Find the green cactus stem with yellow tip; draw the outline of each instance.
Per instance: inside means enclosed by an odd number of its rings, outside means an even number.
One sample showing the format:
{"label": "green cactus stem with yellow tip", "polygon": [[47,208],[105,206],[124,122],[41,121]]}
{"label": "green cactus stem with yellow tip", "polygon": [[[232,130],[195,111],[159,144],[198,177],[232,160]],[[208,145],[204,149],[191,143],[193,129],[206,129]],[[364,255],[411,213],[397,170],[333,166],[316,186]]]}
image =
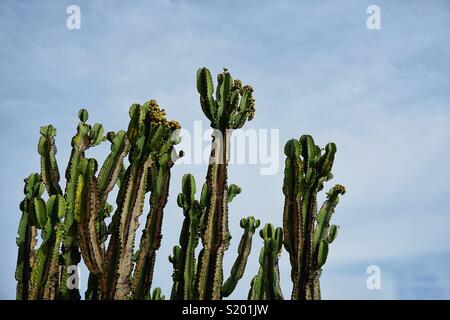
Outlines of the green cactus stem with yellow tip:
{"label": "green cactus stem with yellow tip", "polygon": [[325,183],[333,177],[331,172],[336,151],[336,145],[332,143],[327,144],[323,150],[315,144],[312,136],[304,135],[299,140],[291,139],[285,144],[285,153],[286,157],[283,190],[285,197],[283,220],[284,245],[290,256],[291,268],[291,277],[293,284],[292,299],[296,300],[301,299],[316,300],[320,299],[320,286],[319,279],[328,254],[328,245],[336,238],[338,226],[330,226],[330,220],[341,195],[345,193],[345,188],[338,184],[327,193],[327,199],[317,213],[317,195],[323,188]]}

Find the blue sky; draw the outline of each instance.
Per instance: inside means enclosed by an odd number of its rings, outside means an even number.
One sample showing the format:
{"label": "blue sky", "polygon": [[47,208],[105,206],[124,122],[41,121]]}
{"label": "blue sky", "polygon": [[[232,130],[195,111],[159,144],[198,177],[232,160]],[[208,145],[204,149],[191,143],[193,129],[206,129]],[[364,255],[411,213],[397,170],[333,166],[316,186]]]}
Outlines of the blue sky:
{"label": "blue sky", "polygon": [[[89,109],[91,122],[100,121],[108,131],[126,128],[130,103],[156,98],[171,118],[176,118],[190,131],[195,120],[204,120],[195,87],[195,74],[198,67],[207,65],[215,74],[225,67],[255,88],[257,115],[248,128],[280,129],[281,142],[308,132],[321,145],[333,140],[338,146],[333,181],[344,184],[348,190],[338,207],[333,221],[341,226],[339,237],[332,246],[322,279],[323,297],[335,299],[450,299],[450,214],[447,203],[450,192],[450,60],[450,3],[446,1],[314,1],[184,1],[154,0],[119,3],[112,1],[1,1],[0,6],[0,147],[2,151],[0,199],[2,205],[0,231],[0,298],[11,299],[15,296],[14,272],[16,255],[15,237],[20,214],[18,205],[22,198],[22,179],[40,168],[36,147],[40,125],[51,123],[58,128],[57,143],[60,168],[65,168],[70,150],[70,140],[77,124],[76,113],[81,106]],[[261,176],[257,165],[230,165],[230,182],[242,186],[243,192],[230,206],[230,224],[233,240],[225,259],[226,275],[235,257],[240,231],[238,222],[242,216],[255,215],[263,221],[281,225],[283,198],[281,191],[282,175]],[[183,216],[175,202],[183,173],[192,172],[200,182],[206,173],[206,165],[175,166],[165,219],[163,243],[158,256],[154,283],[168,296],[171,284],[171,267],[166,257],[177,240]],[[250,280],[256,271],[260,239],[256,238],[246,274],[232,297],[245,298]],[[366,268],[374,263],[382,269],[382,290],[368,290],[366,286]],[[81,30],[66,29],[66,7],[75,3],[81,7]],[[371,31],[366,28],[367,8],[371,3],[381,7],[381,30]],[[286,297],[290,295],[289,264],[285,251],[281,259],[282,286]],[[106,145],[88,154],[103,157],[107,150]]]}

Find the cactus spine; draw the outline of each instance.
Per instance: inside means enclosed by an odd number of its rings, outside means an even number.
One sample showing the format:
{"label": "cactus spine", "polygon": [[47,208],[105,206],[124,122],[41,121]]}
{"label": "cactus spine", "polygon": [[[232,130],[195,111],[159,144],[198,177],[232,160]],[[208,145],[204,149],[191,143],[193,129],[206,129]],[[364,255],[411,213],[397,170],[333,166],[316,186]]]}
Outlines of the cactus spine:
{"label": "cactus spine", "polygon": [[320,287],[319,280],[322,268],[326,260],[328,252],[328,245],[335,239],[338,227],[334,225],[330,227],[330,219],[339,200],[339,195],[345,194],[345,187],[337,185],[329,190],[327,199],[317,214],[317,195],[323,188],[323,183],[333,178],[331,171],[336,151],[335,143],[328,143],[324,151],[317,146],[311,136],[305,135],[298,140],[292,139],[285,144],[285,152],[286,158],[283,191],[285,195],[285,200],[283,220],[284,242],[285,248],[289,252],[291,265],[291,278],[293,282],[292,299],[308,299],[315,300],[320,299]]}

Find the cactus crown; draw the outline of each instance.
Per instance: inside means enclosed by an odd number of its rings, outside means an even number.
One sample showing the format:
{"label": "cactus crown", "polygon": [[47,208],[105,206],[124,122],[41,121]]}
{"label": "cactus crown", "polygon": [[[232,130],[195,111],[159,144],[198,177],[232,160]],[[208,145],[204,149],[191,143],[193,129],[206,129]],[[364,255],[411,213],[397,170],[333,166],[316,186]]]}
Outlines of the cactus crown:
{"label": "cactus crown", "polygon": [[212,128],[221,130],[242,128],[248,118],[249,122],[254,118],[255,112],[255,100],[253,97],[253,88],[248,85],[243,85],[239,79],[234,80],[226,68],[217,77],[217,86],[214,98],[214,87],[210,71],[206,68],[200,68],[197,73],[197,89],[200,95],[200,102],[203,112],[210,121]]}

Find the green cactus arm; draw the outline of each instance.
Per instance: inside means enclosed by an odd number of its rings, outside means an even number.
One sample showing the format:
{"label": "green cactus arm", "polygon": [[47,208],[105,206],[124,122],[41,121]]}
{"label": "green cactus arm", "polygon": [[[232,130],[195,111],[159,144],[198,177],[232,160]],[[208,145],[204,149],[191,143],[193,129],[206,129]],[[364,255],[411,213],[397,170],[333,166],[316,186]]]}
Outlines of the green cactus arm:
{"label": "green cactus arm", "polygon": [[243,86],[240,80],[234,80],[226,68],[217,77],[217,85],[215,99],[213,98],[214,87],[211,75],[207,68],[200,68],[197,73],[197,89],[200,95],[200,103],[203,111],[206,116],[211,122],[211,127],[223,131],[227,129],[237,129],[242,127],[247,120],[252,120],[255,113],[255,101],[253,97],[253,90],[249,85]]}
{"label": "green cactus arm", "polygon": [[79,226],[79,230],[81,251],[84,261],[90,272],[94,275],[98,275],[103,273],[104,254],[104,249],[100,240],[100,236],[98,232],[97,224],[99,217],[100,210],[98,186],[97,178],[94,176],[97,169],[97,162],[93,159],[84,159],[80,164],[80,172],[79,181],[77,185],[77,190],[75,204],[75,217]]}
{"label": "green cactus arm", "polygon": [[310,135],[304,135],[300,137],[299,141],[301,146],[301,150],[302,156],[304,160],[305,169],[304,170],[305,172],[315,167],[315,164],[317,160],[318,155],[317,154],[317,149],[313,139]]}
{"label": "green cactus arm", "polygon": [[184,219],[179,241],[180,245],[179,260],[178,258],[179,268],[179,280],[178,285],[179,287],[176,299],[183,300],[194,300],[197,296],[197,292],[195,291],[194,284],[196,277],[196,266],[195,251],[199,241],[199,225],[202,212],[200,205],[195,199],[196,187],[194,176],[190,174],[183,175],[182,186],[182,192],[179,198],[180,198],[179,205],[183,208]]}
{"label": "green cactus arm", "polygon": [[32,300],[36,300],[42,297],[43,288],[45,284],[46,275],[49,258],[51,254],[51,246],[47,243],[43,243],[36,252],[35,260],[32,271],[30,279],[30,293],[28,299]]}
{"label": "green cactus arm", "polygon": [[240,187],[234,184],[231,184],[228,188],[228,190],[227,195],[228,193],[227,202],[229,203],[233,202],[232,201],[236,196],[237,195],[241,193],[242,191]]}
{"label": "green cactus arm", "polygon": [[145,192],[147,175],[147,171],[150,167],[152,163],[149,158],[143,162],[141,166],[132,164],[129,169],[126,181],[128,181],[123,203],[120,209],[120,223],[119,228],[120,250],[117,272],[118,275],[116,285],[115,299],[125,299],[130,292],[130,278],[133,265],[132,266],[135,233],[138,226],[138,217],[142,214]]}
{"label": "green cactus arm", "polygon": [[158,287],[154,289],[150,297],[150,300],[165,300],[165,296],[162,293],[160,288]]}
{"label": "green cactus arm", "polygon": [[67,209],[67,204],[64,197],[60,195],[56,196],[52,196],[48,199],[47,206],[47,212],[49,216],[48,220],[50,220],[54,230],[54,241],[49,262],[48,273],[43,294],[43,298],[49,300],[55,300],[58,296],[59,287],[60,285],[59,280],[60,276],[59,263],[60,250],[63,236],[62,219],[65,217]]}
{"label": "green cactus arm", "polygon": [[[250,86],[243,86],[239,80],[234,80],[226,69],[217,77],[216,102],[212,96],[213,86],[210,72],[204,67],[197,73],[197,88],[200,95],[201,106],[214,129],[210,162],[206,179],[207,184],[206,195],[207,200],[201,220],[201,235],[203,248],[199,255],[195,285],[199,299],[222,299],[223,271],[222,265],[224,252],[228,249],[229,243],[231,237],[228,228],[228,198],[227,172],[229,141],[229,129],[241,128],[247,119],[251,120],[254,113],[254,100],[252,96],[252,90]],[[240,101],[241,105],[237,107]]]}
{"label": "green cactus arm", "polygon": [[253,119],[255,111],[253,94],[253,90],[250,86],[246,86],[241,93],[241,99],[239,104],[239,108],[232,113],[230,117],[230,127],[233,129],[237,129],[242,127],[245,123],[248,118],[249,121]]}
{"label": "green cactus arm", "polygon": [[227,125],[229,118],[229,110],[227,110],[229,107],[229,99],[230,93],[232,88],[233,80],[229,72],[225,68],[223,73],[218,75],[218,84],[216,90],[216,98],[218,106],[216,116],[219,122],[219,126]]}
{"label": "green cactus arm", "polygon": [[104,135],[104,129],[102,125],[98,123],[96,123],[90,128],[89,135],[89,147],[93,147],[98,145],[102,142],[106,140],[106,138]]}
{"label": "green cactus arm", "polygon": [[308,299],[321,300],[320,281],[320,276],[322,268],[326,262],[329,249],[329,244],[334,241],[337,235],[337,231],[338,227],[335,225],[330,226],[331,217],[339,201],[339,195],[345,194],[345,188],[340,185],[335,185],[327,194],[327,199],[323,204],[317,216],[317,223],[315,229],[313,242],[312,265],[309,278],[310,279],[306,287],[306,298]]}
{"label": "green cactus arm", "polygon": [[107,255],[108,275],[108,291],[110,295],[109,299],[125,299],[130,292],[130,279],[132,267],[134,240],[135,232],[137,228],[137,219],[142,212],[144,197],[146,189],[148,170],[153,162],[149,157],[145,157],[143,146],[149,138],[148,135],[144,135],[145,127],[140,126],[139,120],[142,107],[133,105],[130,109],[131,118],[129,128],[127,135],[132,144],[129,156],[130,164],[126,171],[124,179],[124,183],[118,195],[117,202],[117,210],[113,217],[112,236],[109,243]]}
{"label": "green cactus arm", "polygon": [[[168,152],[173,144],[179,142],[172,139],[172,133],[179,128],[179,123],[165,120],[165,111],[161,110],[155,101],[151,100],[143,105],[132,105],[130,109],[130,122],[127,133],[127,137],[130,142],[129,162],[117,200],[117,209],[114,215],[111,228],[112,234],[107,251],[108,273],[108,291],[115,295],[109,298],[123,299],[131,293],[131,273],[133,266],[133,252],[135,236],[138,225],[138,217],[142,214],[144,197],[148,189],[148,172],[155,163],[156,158]],[[161,136],[161,127],[165,128]]]}
{"label": "green cactus arm", "polygon": [[66,167],[65,177],[67,182],[65,192],[66,199],[69,203],[69,208],[72,207],[75,200],[76,186],[78,181],[79,169],[79,162],[83,159],[85,154],[85,150],[89,148],[89,125],[85,124],[88,119],[88,111],[85,109],[81,109],[78,114],[79,119],[80,121],[77,127],[77,133],[73,137],[71,143],[72,149],[67,168]]}
{"label": "green cactus arm", "polygon": [[67,269],[71,266],[77,265],[80,261],[81,257],[79,246],[79,226],[75,219],[75,214],[74,210],[77,187],[80,173],[80,164],[85,158],[85,151],[91,147],[98,145],[104,140],[103,132],[103,128],[100,124],[96,124],[92,127],[86,123],[89,115],[87,109],[81,109],[78,114],[79,122],[77,128],[77,132],[73,137],[71,143],[72,148],[69,160],[65,173],[66,182],[65,195],[68,207],[63,225],[63,236],[61,252],[61,259],[63,263],[61,274],[61,283],[64,283],[60,288],[60,299],[67,300],[79,300],[80,296],[78,288],[69,288],[66,284],[68,280],[69,276]]}
{"label": "green cactus arm", "polygon": [[[346,191],[344,186],[337,185],[331,188],[327,194],[327,200],[323,204],[317,216],[317,225],[314,234],[314,245],[316,256],[319,249],[320,243],[322,239],[326,240],[328,236],[328,232],[330,225],[330,221],[332,216],[339,201],[339,195],[343,195]],[[336,235],[337,230],[335,226],[333,229],[333,239],[330,241],[333,241]]]}
{"label": "green cactus arm", "polygon": [[302,172],[295,178],[298,184],[299,191],[298,196],[298,216],[301,217],[301,232],[296,239],[299,247],[295,258],[296,260],[292,266],[291,276],[294,276],[293,283],[292,299],[306,299],[306,288],[309,284],[311,275],[314,271],[314,267],[313,238],[314,228],[317,212],[317,201],[318,181],[319,177],[317,167],[320,156],[320,148],[316,146],[312,137],[308,135],[304,135],[299,138],[300,150],[300,156],[302,160]]}
{"label": "green cactus arm", "polygon": [[[199,223],[201,212],[198,204],[195,200],[187,212],[188,220],[185,219],[187,232],[183,233],[180,238],[181,249],[180,256],[180,262],[182,269],[182,278],[180,282],[180,287],[182,290],[183,296],[183,300],[192,300],[197,297],[197,293],[194,288],[196,276],[196,264],[195,251],[199,242]],[[183,246],[182,241],[185,236],[187,239]]]}
{"label": "green cactus arm", "polygon": [[27,300],[29,292],[29,281],[32,264],[32,259],[36,242],[35,238],[36,236],[36,228],[32,224],[30,214],[28,211],[23,211],[19,224],[18,235],[16,242],[19,248],[18,253],[17,264],[15,274],[15,278],[17,282],[16,299],[19,300]]}
{"label": "green cactus arm", "polygon": [[250,300],[262,300],[264,299],[263,280],[263,272],[261,267],[260,267],[256,276],[252,279],[250,288],[247,299]]}
{"label": "green cactus arm", "polygon": [[71,266],[78,265],[81,259],[81,255],[78,244],[79,241],[78,226],[75,220],[74,211],[69,207],[62,225],[63,231],[63,235],[61,251],[61,257],[63,264],[61,274],[60,299],[65,300],[78,300],[81,298],[78,287],[70,287],[67,285],[69,280],[68,268]]}
{"label": "green cactus arm", "polygon": [[240,225],[244,230],[244,232],[241,238],[238,248],[238,255],[232,267],[230,275],[223,285],[222,292],[223,297],[228,297],[234,290],[238,282],[243,276],[249,255],[251,251],[252,244],[252,240],[255,230],[260,226],[260,221],[256,220],[252,217],[250,217],[241,220]]}
{"label": "green cactus arm", "polygon": [[[223,282],[223,275],[222,264],[224,251],[228,248],[230,236],[228,228],[227,175],[227,161],[226,157],[227,151],[226,149],[228,136],[223,135],[224,141],[213,140],[212,153],[211,152],[212,162],[208,168],[208,173],[206,178],[207,184],[208,203],[206,205],[205,212],[202,223],[202,240],[203,248],[200,252],[196,283],[196,290],[201,300],[208,299],[221,299],[221,290]],[[221,159],[215,159],[215,152],[219,153]]]}
{"label": "green cactus arm", "polygon": [[102,298],[102,293],[100,287],[100,282],[99,284],[100,277],[97,275],[92,274],[94,273],[89,273],[87,288],[85,292],[85,300],[91,300],[95,301],[103,299]]}
{"label": "green cactus arm", "polygon": [[46,210],[46,205],[45,201],[41,198],[40,197],[38,198],[34,198],[32,203],[30,204],[33,208],[34,216],[34,220],[35,226],[39,229],[43,229],[46,223],[48,218]]}
{"label": "green cactus arm", "polygon": [[62,191],[59,185],[59,180],[60,178],[59,171],[56,159],[56,148],[55,143],[56,129],[51,125],[41,127],[40,132],[41,136],[39,140],[38,147],[38,151],[41,157],[41,175],[47,190],[50,195],[62,194]]}
{"label": "green cactus arm", "polygon": [[329,229],[328,237],[326,239],[328,243],[332,243],[336,238],[338,233],[339,226],[335,225],[331,225]]}
{"label": "green cactus arm", "polygon": [[[266,255],[267,255],[265,261],[263,269],[266,269],[265,273],[266,275],[263,282],[265,287],[266,296],[268,300],[283,300],[283,295],[281,290],[279,269],[278,262],[278,256],[273,249],[268,249]],[[270,246],[276,246],[273,239],[269,245]]]}
{"label": "green cactus arm", "polygon": [[129,142],[124,131],[118,131],[111,140],[111,152],[105,160],[99,173],[98,178],[98,189],[101,202],[105,202],[109,193],[113,188],[120,176],[121,171],[123,167],[123,160],[128,153],[130,147]]}
{"label": "green cactus arm", "polygon": [[33,204],[35,198],[39,198],[43,193],[45,188],[40,176],[38,173],[32,173],[23,181],[25,182],[24,191],[25,197],[20,206],[22,213],[17,234],[16,243],[18,247],[17,264],[15,272],[15,278],[17,282],[16,298],[19,300],[27,300],[30,292],[30,278],[34,260],[36,241],[37,230],[35,225],[36,215]]}
{"label": "green cactus arm", "polygon": [[172,253],[173,254],[169,256],[169,261],[173,266],[173,272],[172,276],[173,284],[172,286],[170,300],[176,300],[178,297],[179,292],[180,288],[179,284],[181,277],[181,272],[180,268],[179,257],[181,249],[179,245],[173,247]]}
{"label": "green cactus arm", "polygon": [[181,206],[187,208],[191,206],[192,206],[195,200],[196,189],[196,185],[194,176],[191,174],[185,174],[182,179],[182,193],[184,201],[183,202],[183,206]]}
{"label": "green cactus arm", "polygon": [[[118,271],[119,275],[116,287],[116,298],[122,299],[126,291],[131,292],[135,287],[142,294],[146,294],[146,292],[151,285],[156,252],[160,245],[163,210],[167,202],[168,192],[168,182],[170,178],[168,174],[173,162],[171,158],[173,145],[178,143],[179,139],[173,139],[173,132],[179,128],[178,123],[165,121],[165,114],[153,100],[143,106],[142,110],[149,112],[150,127],[144,130],[144,134],[149,129],[142,142],[141,159],[146,159],[142,166],[144,170],[140,179],[141,183],[137,193],[139,206],[134,206],[133,212],[136,218],[130,219],[130,227],[128,231],[128,239],[125,243],[124,249]],[[156,207],[155,211],[150,213],[148,217],[149,226],[146,237],[150,242],[148,246],[144,245],[141,252],[142,256],[141,260],[138,259],[138,274],[144,265],[148,268],[145,278],[139,276],[135,278],[137,282],[131,283],[130,275],[132,268],[129,258],[131,257],[137,225],[137,217],[142,213],[143,205],[143,199],[140,195],[144,196],[147,190],[148,171],[153,167],[157,167],[159,161],[162,170],[156,171],[158,173],[155,181],[155,185],[152,189],[152,194],[157,195],[150,204]],[[122,224],[127,222],[122,219]],[[159,156],[158,160],[153,158]]]}

